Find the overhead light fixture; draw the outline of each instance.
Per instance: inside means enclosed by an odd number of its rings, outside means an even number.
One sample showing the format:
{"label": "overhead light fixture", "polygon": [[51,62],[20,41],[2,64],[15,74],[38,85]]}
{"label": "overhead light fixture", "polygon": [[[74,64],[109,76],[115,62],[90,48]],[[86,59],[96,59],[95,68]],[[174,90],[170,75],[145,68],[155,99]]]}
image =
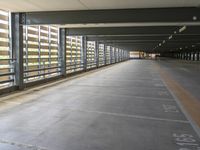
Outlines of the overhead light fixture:
{"label": "overhead light fixture", "polygon": [[160,46],[163,44],[159,43],[159,47]]}
{"label": "overhead light fixture", "polygon": [[195,45],[192,45],[192,47],[195,47]]}
{"label": "overhead light fixture", "polygon": [[183,26],[183,27],[179,29],[179,31],[180,33],[184,31],[185,29],[186,31],[186,26]]}
{"label": "overhead light fixture", "polygon": [[178,32],[174,31],[174,35],[175,34]]}
{"label": "overhead light fixture", "polygon": [[163,42],[164,45],[165,41],[165,39]]}
{"label": "overhead light fixture", "polygon": [[180,50],[182,50],[182,47],[180,47]]}
{"label": "overhead light fixture", "polygon": [[193,20],[196,21],[197,20],[197,16],[193,16]]}
{"label": "overhead light fixture", "polygon": [[172,34],[169,38],[169,40],[172,39]]}

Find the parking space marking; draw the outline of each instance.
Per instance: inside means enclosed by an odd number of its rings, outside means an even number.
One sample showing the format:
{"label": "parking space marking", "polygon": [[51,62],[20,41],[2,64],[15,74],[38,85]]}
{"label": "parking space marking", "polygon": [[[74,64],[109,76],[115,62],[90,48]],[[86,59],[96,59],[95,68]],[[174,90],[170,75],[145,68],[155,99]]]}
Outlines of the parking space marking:
{"label": "parking space marking", "polygon": [[178,147],[179,147],[178,150],[200,150],[200,143],[198,143],[196,138],[191,134],[187,134],[183,133],[185,134],[180,134],[174,133],[173,136],[175,142]]}
{"label": "parking space marking", "polygon": [[118,113],[112,113],[108,112],[94,111],[89,110],[73,109],[69,108],[69,110],[73,111],[77,111],[89,113],[94,113],[98,114],[107,115],[121,117],[125,117],[139,119],[149,120],[160,121],[172,122],[181,123],[188,124],[190,123],[186,120],[183,120],[169,119],[162,118],[152,117],[137,115],[133,115]]}
{"label": "parking space marking", "polygon": [[14,146],[20,148],[26,148],[28,150],[49,150],[47,148],[33,145],[29,144],[20,143],[18,142],[12,141],[1,139],[0,140],[1,145],[2,144],[6,144]]}
{"label": "parking space marking", "polygon": [[164,105],[162,105],[165,112],[168,113],[179,113],[179,112],[178,108],[174,105],[162,104]]}

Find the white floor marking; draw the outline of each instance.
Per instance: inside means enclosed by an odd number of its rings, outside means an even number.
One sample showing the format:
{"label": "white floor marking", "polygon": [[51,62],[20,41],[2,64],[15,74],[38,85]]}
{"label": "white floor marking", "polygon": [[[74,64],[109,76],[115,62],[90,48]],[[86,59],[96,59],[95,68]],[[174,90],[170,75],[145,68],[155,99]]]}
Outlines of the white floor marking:
{"label": "white floor marking", "polygon": [[20,105],[21,103],[13,101],[0,101],[2,103],[15,104]]}
{"label": "white floor marking", "polygon": [[189,122],[186,120],[182,120],[168,119],[160,118],[152,117],[137,115],[131,115],[127,114],[115,113],[106,112],[94,111],[87,110],[73,109],[68,109],[74,111],[78,111],[90,113],[94,113],[108,115],[120,117],[126,117],[140,119],[152,120],[159,121],[175,122],[178,123],[184,123],[188,124]]}
{"label": "white floor marking", "polygon": [[173,136],[175,142],[178,147],[179,145],[179,149],[177,150],[191,150],[195,149],[196,150],[200,150],[200,143],[198,143],[196,138],[191,134],[190,133],[188,134],[182,133],[180,134],[174,133]]}
{"label": "white floor marking", "polygon": [[179,100],[173,92],[167,85],[164,80],[161,80],[172,96],[182,112],[185,116],[190,124],[191,124],[192,127],[199,137],[200,139],[200,128],[196,123],[196,121],[195,123],[191,117],[184,108],[180,101]]}
{"label": "white floor marking", "polygon": [[172,105],[164,104],[162,105],[165,112],[168,113],[179,113],[179,111],[175,105]]}
{"label": "white floor marking", "polygon": [[20,143],[13,141],[9,141],[4,139],[0,139],[0,143],[5,144],[11,145],[21,148],[26,148],[27,150],[31,149],[29,150],[49,150],[47,148],[33,145],[29,144]]}
{"label": "white floor marking", "polygon": [[102,96],[103,94],[103,96],[118,97],[129,97],[135,99],[133,98],[138,98],[150,100],[156,100],[160,101],[158,100],[163,101],[161,100],[166,101],[176,101],[174,99],[168,98],[164,98],[150,97],[137,96],[131,95],[132,96],[128,95],[124,95],[120,94],[119,95],[115,94],[108,94],[102,93],[104,94],[100,93],[91,93],[87,92],[89,93],[82,93],[79,95],[85,95],[98,96]]}

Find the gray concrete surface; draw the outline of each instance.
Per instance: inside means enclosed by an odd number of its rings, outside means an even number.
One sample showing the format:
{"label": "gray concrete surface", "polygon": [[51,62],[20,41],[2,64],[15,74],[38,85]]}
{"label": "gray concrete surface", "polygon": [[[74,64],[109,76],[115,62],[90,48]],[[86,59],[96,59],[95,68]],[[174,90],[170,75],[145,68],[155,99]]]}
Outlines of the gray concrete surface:
{"label": "gray concrete surface", "polygon": [[179,84],[189,91],[194,97],[200,101],[200,66],[200,62],[198,61],[187,61],[181,60],[167,59],[165,60],[159,61],[160,66],[172,75],[175,80],[179,82]]}
{"label": "gray concrete surface", "polygon": [[149,60],[131,60],[87,75],[58,85],[40,90],[35,90],[31,91],[27,94],[17,96],[7,100],[8,104],[13,105],[3,110],[4,104],[0,105],[0,150],[200,150],[200,140],[189,122],[181,111],[179,107],[176,103],[173,97],[166,87],[154,66],[155,61]]}

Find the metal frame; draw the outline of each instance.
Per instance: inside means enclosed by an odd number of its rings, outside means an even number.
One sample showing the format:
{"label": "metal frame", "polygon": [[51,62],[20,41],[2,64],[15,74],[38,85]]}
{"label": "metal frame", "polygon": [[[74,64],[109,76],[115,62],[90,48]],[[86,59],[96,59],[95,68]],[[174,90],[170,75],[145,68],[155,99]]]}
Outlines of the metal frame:
{"label": "metal frame", "polygon": [[83,50],[83,57],[84,71],[88,70],[87,69],[87,38],[88,37],[84,36],[82,38],[82,42],[83,46],[82,44]]}
{"label": "metal frame", "polygon": [[77,35],[85,35],[90,36],[99,35],[103,36],[108,35],[129,35],[146,36],[144,35],[153,36],[164,36],[162,35],[170,36],[174,31],[178,29],[178,27],[176,26],[160,26],[158,27],[100,27],[82,28],[69,28],[68,31],[68,35],[72,35],[70,36]]}
{"label": "metal frame", "polygon": [[[68,36],[66,35],[67,39],[66,37],[66,52],[67,50],[66,54],[67,62],[66,60],[67,65],[66,63],[67,70],[66,68],[67,74],[69,74],[80,71],[81,69],[82,71],[84,67],[83,64],[83,50],[82,43],[83,45],[82,37],[72,36]],[[70,58],[68,57],[69,55],[70,57]]]}
{"label": "metal frame", "polygon": [[[27,23],[30,18],[29,13],[11,13],[11,27],[12,41],[11,45],[12,49],[12,57],[15,62],[14,67],[14,71],[6,75],[15,75],[15,79],[11,79],[8,81],[15,81],[15,85],[8,89],[3,89],[6,91],[11,91],[17,89],[23,90],[25,87],[42,83],[63,77],[66,77],[66,72],[68,69],[66,65],[66,35],[70,35],[72,34],[76,36],[79,35],[83,35],[82,39],[83,59],[83,66],[85,71],[87,71],[87,64],[88,66],[87,57],[87,41],[89,41],[86,36],[91,32],[93,35],[93,29],[84,29],[86,32],[81,29],[82,33],[77,33],[78,29],[69,29],[61,28],[58,32],[49,26],[47,28],[48,32],[47,37],[48,35],[47,45],[41,45],[42,41],[41,38],[42,34],[39,30],[43,30],[41,26],[42,22],[38,23],[38,40],[36,46],[38,50],[38,55],[39,55],[38,59],[39,65],[38,63],[39,68],[29,70],[29,69],[25,68],[24,63],[25,62],[28,68],[28,51],[29,45],[25,44],[24,46],[23,35],[23,25],[33,25],[31,22]],[[101,66],[105,66],[114,63],[115,56],[113,52],[114,46],[112,45],[106,45],[105,41],[103,52],[103,59],[105,64]],[[100,43],[97,39],[95,42],[94,56],[94,60],[93,65],[99,68],[99,43]],[[105,32],[111,29],[110,33],[115,34],[113,33],[120,28],[98,28],[106,34]],[[133,31],[134,30],[139,28],[125,28],[121,33],[119,32],[116,34],[120,34],[124,33],[128,34],[128,30],[131,29],[133,33],[140,33],[137,31]],[[42,59],[46,59],[46,51],[48,57],[48,64],[44,63],[41,65]],[[34,78],[36,77],[40,77],[36,80],[32,80],[32,82],[25,82],[29,78]],[[82,64],[78,64],[75,62],[74,70],[82,66]],[[55,37],[56,45],[52,45],[51,39]],[[54,58],[50,56],[55,56],[56,65],[53,64]],[[41,11],[38,16],[42,17],[43,13]],[[51,55],[51,51],[54,52],[54,48],[56,53]],[[110,52],[107,51],[108,46],[110,46]],[[38,74],[31,74],[31,72],[38,72]],[[26,30],[26,34],[28,33],[28,27],[24,30]],[[51,30],[56,32],[56,34],[52,33],[51,35]],[[27,56],[26,61],[24,61],[24,56]],[[99,32],[95,28],[95,34]],[[41,53],[45,53],[45,57],[40,57],[44,54]],[[26,41],[28,41],[28,36],[26,35]],[[55,17],[50,20],[54,21]],[[57,32],[59,37],[57,40]],[[63,19],[67,21],[67,18]],[[108,54],[109,58],[106,58]],[[142,29],[139,31],[143,32]],[[164,31],[160,34],[165,33]],[[46,44],[45,41],[43,44]],[[45,51],[42,51],[43,48]],[[1,93],[3,90],[0,90]],[[76,52],[76,56],[78,55]],[[77,44],[77,37],[76,42]]]}
{"label": "metal frame", "polygon": [[20,90],[24,89],[24,82],[23,77],[24,72],[23,61],[23,24],[22,26],[23,20],[23,15],[20,13],[12,13],[11,16],[11,22],[12,40],[12,46],[13,58],[16,59],[15,66],[15,83],[19,90],[20,88]]}
{"label": "metal frame", "polygon": [[60,51],[59,55],[60,53],[59,59],[60,57],[61,67],[61,72],[62,76],[66,77],[64,76],[66,76],[66,29],[62,28],[60,28],[59,31],[59,47]]}
{"label": "metal frame", "polygon": [[[28,34],[24,40],[25,45],[24,49],[25,51],[26,67],[24,65],[24,82],[26,83],[31,82],[35,82],[33,81],[38,80],[51,77],[52,76],[58,75],[60,74],[61,66],[61,56],[59,44],[60,43],[59,38],[59,32],[58,28],[51,26],[41,26],[37,25],[39,26],[25,26],[26,32],[25,34]],[[27,64],[30,68],[26,68]],[[35,54],[35,49],[37,52],[37,54]],[[29,60],[30,64],[28,62]],[[34,57],[37,56],[39,57]]]}
{"label": "metal frame", "polygon": [[95,57],[96,61],[95,59],[96,63],[96,66],[98,69],[99,65],[99,42],[97,41],[95,41]]}

